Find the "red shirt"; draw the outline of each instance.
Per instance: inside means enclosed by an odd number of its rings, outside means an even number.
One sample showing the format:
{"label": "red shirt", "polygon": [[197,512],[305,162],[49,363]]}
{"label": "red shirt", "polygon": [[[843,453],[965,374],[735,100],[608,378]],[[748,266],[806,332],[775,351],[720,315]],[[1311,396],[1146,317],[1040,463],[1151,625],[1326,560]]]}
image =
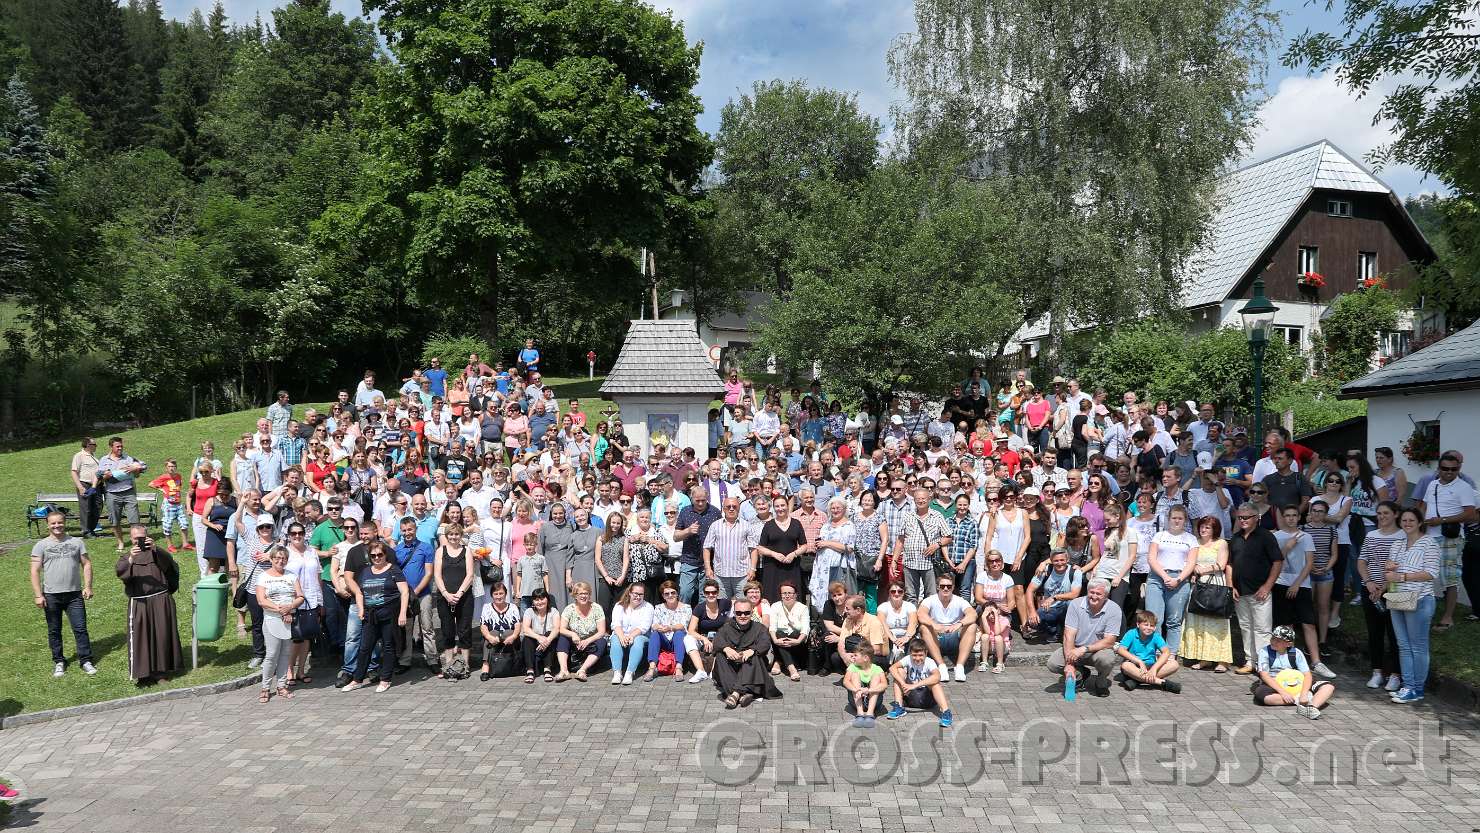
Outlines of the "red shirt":
{"label": "red shirt", "polygon": [[1010,450],[999,452],[996,456],[1000,462],[1007,466],[1010,477],[1015,475],[1021,467],[1021,456],[1015,452]]}
{"label": "red shirt", "polygon": [[646,475],[646,469],[640,465],[629,467],[626,463],[612,467],[611,473],[621,483],[621,495],[633,496],[636,489],[635,480]]}

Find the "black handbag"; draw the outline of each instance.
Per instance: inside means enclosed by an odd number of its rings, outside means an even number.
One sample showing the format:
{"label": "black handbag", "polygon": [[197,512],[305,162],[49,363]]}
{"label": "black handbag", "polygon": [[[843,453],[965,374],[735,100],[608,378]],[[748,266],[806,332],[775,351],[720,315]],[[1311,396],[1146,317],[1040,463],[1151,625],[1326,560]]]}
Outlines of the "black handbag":
{"label": "black handbag", "polygon": [[294,641],[312,641],[318,637],[321,631],[321,623],[320,610],[316,608],[300,608],[293,612],[291,624],[291,636]]}
{"label": "black handbag", "polygon": [[487,658],[489,669],[489,677],[494,678],[505,678],[518,676],[522,670],[522,660],[518,653],[512,650],[498,650],[490,652]]}
{"label": "black handbag", "polygon": [[1189,607],[1192,611],[1205,616],[1220,618],[1229,618],[1234,614],[1235,608],[1232,588],[1222,585],[1207,583],[1198,583],[1193,586]]}
{"label": "black handbag", "polygon": [[239,583],[237,588],[233,596],[232,604],[234,609],[238,612],[243,612],[247,611],[249,604],[249,599],[253,594],[246,589],[251,583],[260,568],[260,564],[255,563],[247,579]]}

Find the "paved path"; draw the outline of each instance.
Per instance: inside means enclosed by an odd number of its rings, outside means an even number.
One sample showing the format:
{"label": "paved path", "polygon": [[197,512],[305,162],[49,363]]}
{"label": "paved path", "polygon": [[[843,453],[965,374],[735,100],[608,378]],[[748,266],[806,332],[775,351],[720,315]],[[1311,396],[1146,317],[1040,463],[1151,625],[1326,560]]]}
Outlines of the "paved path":
{"label": "paved path", "polygon": [[[255,689],[135,708],[0,732],[0,774],[18,781],[26,794],[11,823],[39,830],[166,831],[477,830],[710,831],[744,833],[777,829],[905,831],[1008,829],[1016,831],[1145,830],[1230,831],[1469,831],[1480,814],[1476,721],[1431,707],[1395,707],[1346,676],[1336,705],[1318,722],[1251,705],[1241,677],[1185,672],[1183,696],[1115,690],[1108,699],[1083,696],[1073,704],[1043,692],[1050,679],[1040,668],[1013,668],[1004,676],[972,674],[967,683],[950,683],[958,724],[920,767],[897,769],[870,780],[843,748],[859,733],[873,737],[856,758],[865,763],[911,742],[926,754],[940,733],[930,715],[913,714],[865,733],[842,728],[841,691],[820,678],[781,682],[785,699],[727,713],[708,686],[662,681],[619,688],[606,682],[523,685],[519,680],[446,683],[412,672],[386,694],[342,693],[318,684],[289,701],[257,706]],[[1388,768],[1366,763],[1335,785],[1322,783],[1321,751],[1380,760],[1382,737],[1421,762]],[[1168,771],[1153,764],[1155,727],[1175,719],[1182,736],[1159,748],[1181,750],[1176,784],[1154,783]],[[1122,770],[1111,753],[1093,751],[1097,733],[1113,748],[1129,743]],[[829,743],[814,772],[798,745]],[[769,748],[738,752],[724,737]],[[945,776],[929,777],[937,760],[946,760]],[[1237,740],[1212,741],[1214,728]]]}

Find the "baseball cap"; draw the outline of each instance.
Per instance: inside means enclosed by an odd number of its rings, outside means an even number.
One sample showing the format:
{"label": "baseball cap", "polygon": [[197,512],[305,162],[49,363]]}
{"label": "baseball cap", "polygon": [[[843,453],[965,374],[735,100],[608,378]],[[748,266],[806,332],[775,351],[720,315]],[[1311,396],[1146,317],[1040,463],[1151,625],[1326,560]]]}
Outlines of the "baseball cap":
{"label": "baseball cap", "polygon": [[1271,639],[1280,639],[1289,642],[1295,641],[1295,633],[1293,628],[1287,625],[1281,625],[1274,628],[1271,632]]}
{"label": "baseball cap", "polygon": [[903,420],[900,415],[896,414],[891,417],[890,421],[892,425],[903,425]]}
{"label": "baseball cap", "polygon": [[270,527],[275,527],[275,522],[270,516],[262,516],[258,521],[255,528]]}
{"label": "baseball cap", "polygon": [[1037,497],[1041,496],[1040,490],[1035,487],[1027,487],[1020,492],[1020,496],[1030,496]]}
{"label": "baseball cap", "polygon": [[1212,468],[1213,462],[1213,456],[1211,452],[1204,451],[1197,453],[1196,458],[1198,467],[1205,470]]}

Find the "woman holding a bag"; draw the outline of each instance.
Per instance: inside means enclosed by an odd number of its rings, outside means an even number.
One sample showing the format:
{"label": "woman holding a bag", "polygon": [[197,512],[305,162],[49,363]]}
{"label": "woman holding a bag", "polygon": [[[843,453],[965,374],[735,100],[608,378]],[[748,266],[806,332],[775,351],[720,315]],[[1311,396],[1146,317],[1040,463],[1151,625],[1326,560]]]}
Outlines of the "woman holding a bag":
{"label": "woman holding a bag", "polygon": [[305,524],[294,520],[287,529],[288,542],[286,572],[298,580],[303,601],[295,613],[291,624],[292,648],[286,685],[311,684],[312,678],[308,675],[310,650],[321,629],[323,602],[322,585],[320,581],[321,563],[318,552],[306,545],[307,536]]}
{"label": "woman holding a bag", "polygon": [[867,608],[871,614],[878,610],[878,592],[880,580],[885,574],[883,543],[888,537],[887,527],[882,516],[878,511],[879,497],[873,490],[865,490],[857,496],[857,512],[853,522],[854,528],[855,570],[859,592],[865,597]]}
{"label": "woman holding a bag", "polygon": [[1396,693],[1402,682],[1396,637],[1391,614],[1382,598],[1388,587],[1386,576],[1387,568],[1393,553],[1406,546],[1406,536],[1398,526],[1399,506],[1395,501],[1383,500],[1377,504],[1374,513],[1375,527],[1367,533],[1359,553],[1358,564],[1363,583],[1361,597],[1367,635],[1367,652],[1372,674],[1366,687]]}
{"label": "woman holding a bag", "polygon": [[1442,560],[1437,540],[1426,534],[1426,520],[1419,508],[1403,508],[1399,516],[1399,524],[1405,536],[1388,559],[1385,577],[1390,589],[1383,597],[1391,614],[1397,641],[1403,686],[1391,698],[1393,703],[1408,704],[1422,701],[1429,669],[1429,627],[1435,611],[1434,580],[1439,574]]}
{"label": "woman holding a bag", "polygon": [[1192,574],[1193,590],[1182,637],[1181,656],[1194,662],[1189,667],[1195,670],[1205,670],[1211,663],[1214,673],[1225,673],[1232,660],[1231,624],[1228,616],[1217,616],[1199,608],[1206,601],[1217,600],[1220,593],[1227,597],[1227,607],[1233,606],[1231,591],[1204,590],[1205,587],[1232,588],[1232,576],[1227,543],[1223,538],[1221,521],[1216,516],[1206,516],[1197,520],[1195,526],[1198,542]]}
{"label": "woman holding a bag", "polygon": [[[660,603],[653,607],[652,621],[647,647],[648,668],[642,679],[650,682],[658,671],[659,664],[664,664],[665,672],[681,678],[686,650],[687,628],[693,615],[691,607],[680,600],[677,585],[673,580],[664,580],[659,587]],[[673,656],[671,670],[660,659],[665,651]],[[703,666],[696,657],[695,664],[696,670],[702,670]]]}
{"label": "woman holding a bag", "polygon": [[781,585],[780,600],[771,604],[769,610],[769,627],[772,645],[772,655],[771,674],[778,675],[784,666],[786,672],[793,681],[800,681],[801,675],[797,667],[799,663],[805,667],[809,648],[808,641],[811,631],[810,615],[808,607],[798,600],[795,586],[788,582]]}

